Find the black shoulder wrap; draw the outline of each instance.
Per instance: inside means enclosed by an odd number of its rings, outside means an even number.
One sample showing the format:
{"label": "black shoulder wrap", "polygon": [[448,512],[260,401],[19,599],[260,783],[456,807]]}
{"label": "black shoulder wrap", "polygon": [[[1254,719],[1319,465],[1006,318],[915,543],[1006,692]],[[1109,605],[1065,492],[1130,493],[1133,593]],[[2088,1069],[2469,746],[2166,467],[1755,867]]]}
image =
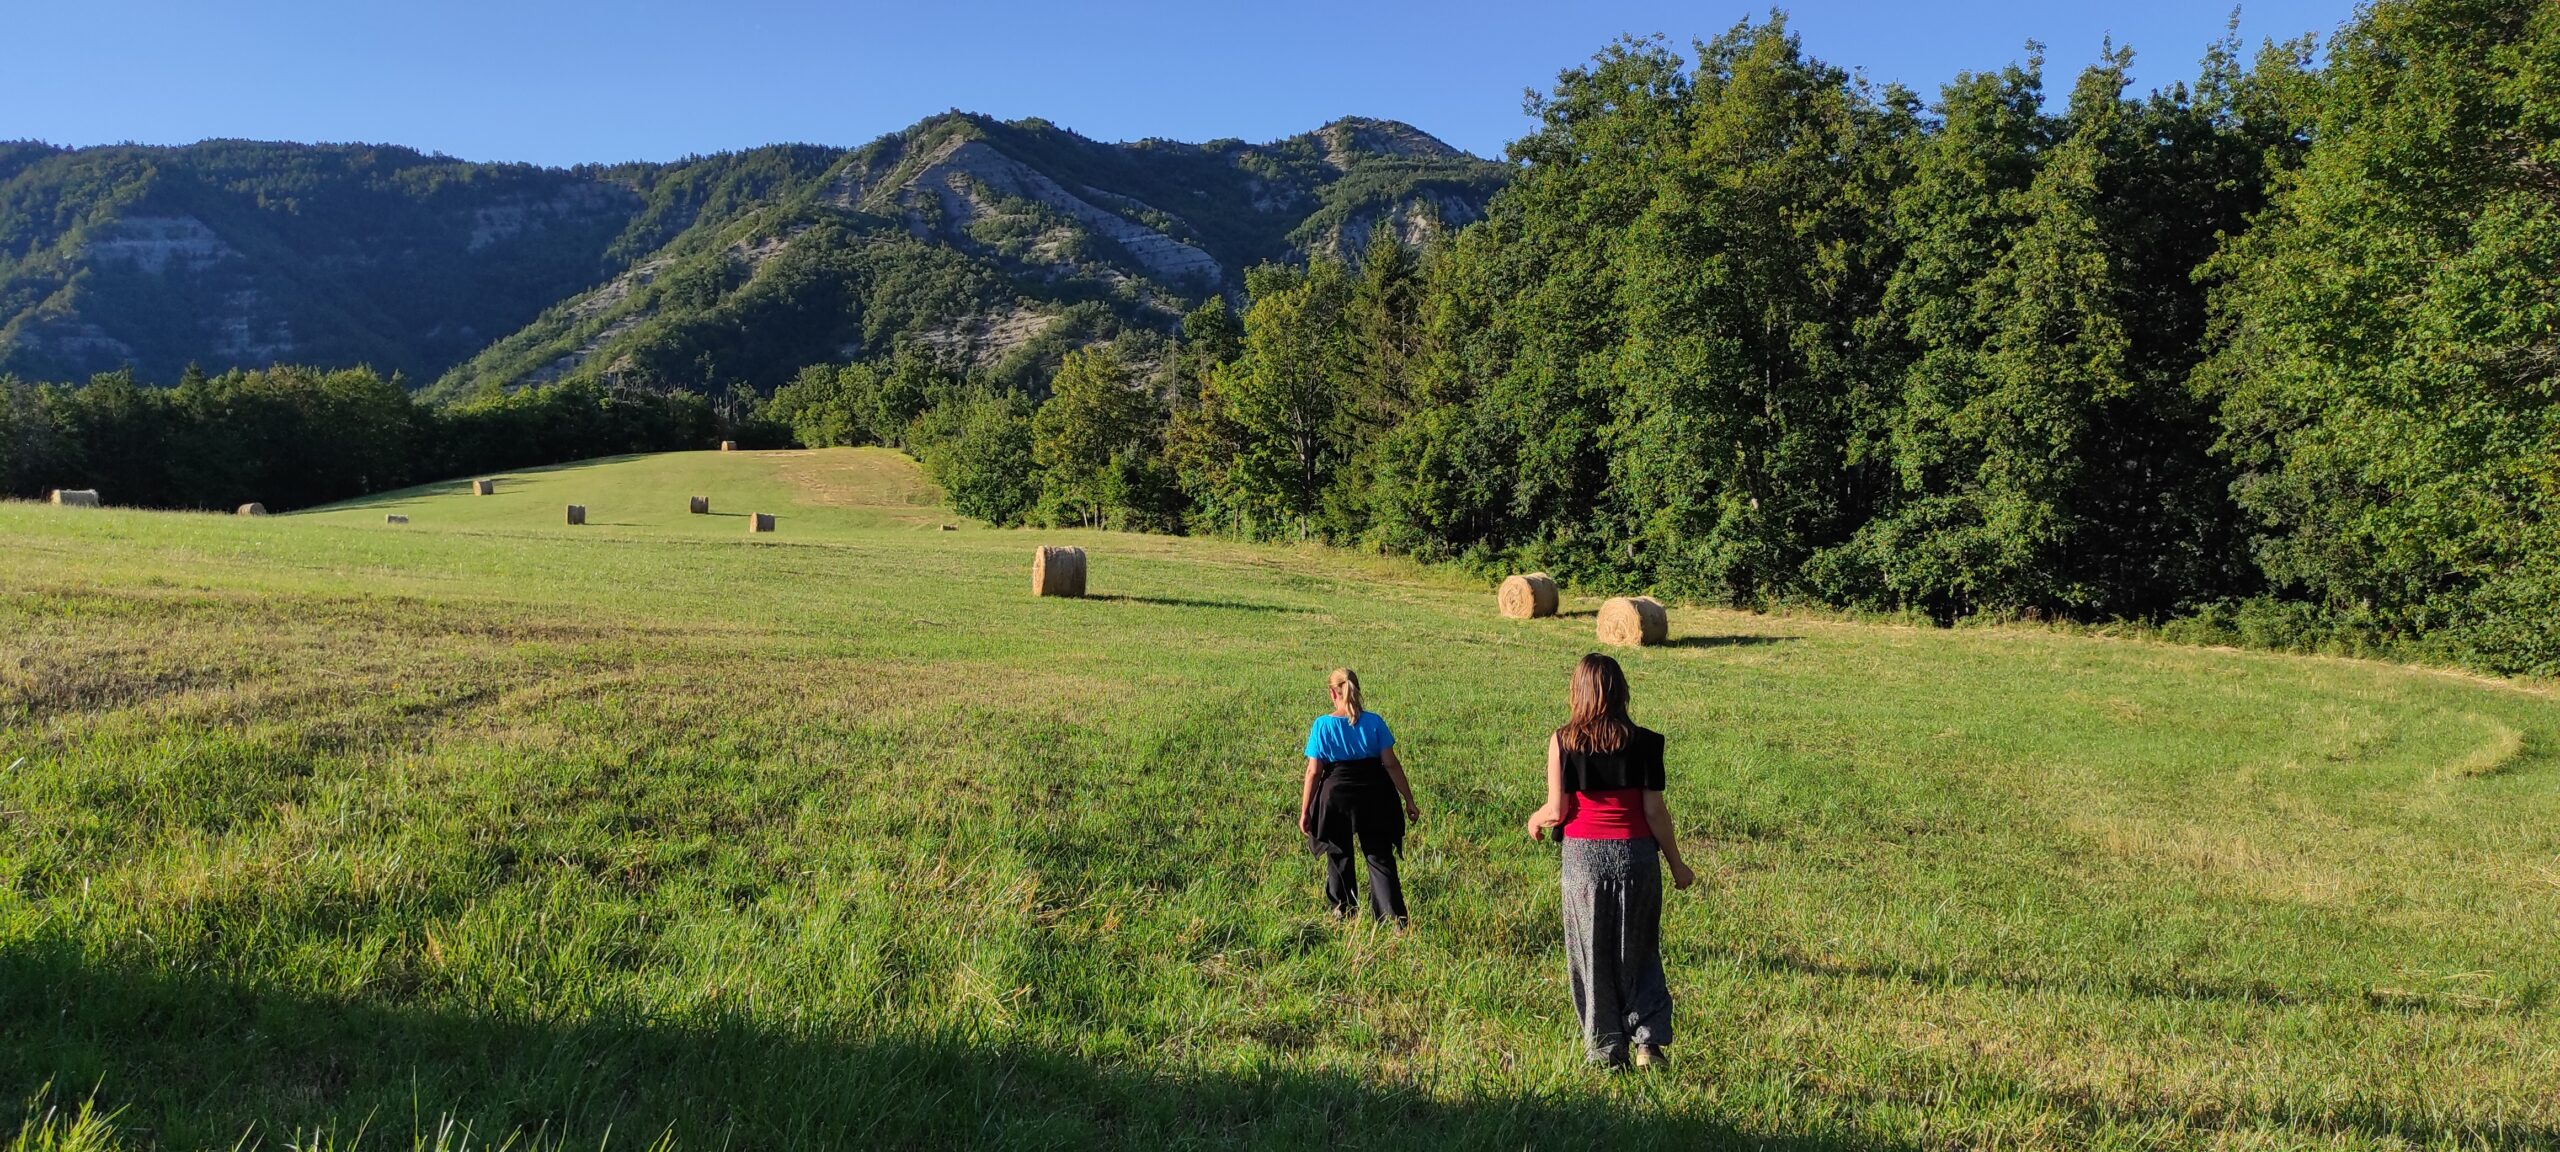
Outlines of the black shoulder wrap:
{"label": "black shoulder wrap", "polygon": [[1566,750],[1561,757],[1564,790],[1570,792],[1589,792],[1634,788],[1660,792],[1665,787],[1664,738],[1658,733],[1637,726],[1633,730],[1625,747],[1614,753],[1586,753]]}

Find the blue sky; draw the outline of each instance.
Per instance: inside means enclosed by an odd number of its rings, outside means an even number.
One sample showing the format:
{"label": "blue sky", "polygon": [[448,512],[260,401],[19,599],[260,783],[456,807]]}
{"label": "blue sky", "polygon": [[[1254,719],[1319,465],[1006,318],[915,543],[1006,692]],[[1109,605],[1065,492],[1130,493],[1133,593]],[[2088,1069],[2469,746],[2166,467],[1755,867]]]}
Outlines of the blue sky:
{"label": "blue sky", "polygon": [[[950,107],[1014,118],[1038,115],[1097,138],[1275,139],[1350,113],[1401,119],[1488,157],[1528,128],[1520,97],[1623,33],[1664,33],[1681,45],[1767,11],[1766,5],[1590,0],[1397,3],[1043,3],[949,0],[878,4],[745,0],[716,4],[583,0],[444,0],[395,4],[365,0],[0,0],[10,64],[0,75],[0,136],[69,144],[186,142],[208,137],[391,142],[472,159],[562,163],[668,158],[787,141],[853,146]],[[2135,48],[2141,87],[2185,79],[2231,13],[2230,0],[2125,0],[2109,4],[1999,0],[1802,0],[1789,12],[1811,54],[1930,92],[1952,73],[2015,61],[2030,38],[2046,43],[2056,92],[2110,35]],[[2256,0],[2241,15],[2246,41],[2332,30],[2352,13],[2350,0]]]}

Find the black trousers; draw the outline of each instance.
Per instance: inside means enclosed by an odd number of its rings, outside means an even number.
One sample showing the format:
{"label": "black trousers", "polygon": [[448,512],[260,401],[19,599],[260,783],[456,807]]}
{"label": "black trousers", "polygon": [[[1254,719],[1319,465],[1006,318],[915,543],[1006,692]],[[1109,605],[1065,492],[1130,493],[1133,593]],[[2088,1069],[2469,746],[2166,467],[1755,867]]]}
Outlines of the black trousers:
{"label": "black trousers", "polygon": [[[1405,923],[1407,918],[1394,847],[1363,834],[1358,836],[1358,847],[1367,867],[1370,911],[1381,922]],[[1328,849],[1326,853],[1325,893],[1335,913],[1347,918],[1357,914],[1356,882],[1352,852],[1340,849]]]}

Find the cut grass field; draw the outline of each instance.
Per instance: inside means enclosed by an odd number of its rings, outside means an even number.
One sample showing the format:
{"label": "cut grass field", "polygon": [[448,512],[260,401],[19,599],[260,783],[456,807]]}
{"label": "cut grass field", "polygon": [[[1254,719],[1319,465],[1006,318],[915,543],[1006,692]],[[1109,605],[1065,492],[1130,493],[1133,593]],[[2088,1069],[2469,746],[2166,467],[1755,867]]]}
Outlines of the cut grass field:
{"label": "cut grass field", "polygon": [[[1359,554],[1111,534],[962,530],[900,456],[841,451],[667,455],[505,475],[489,498],[460,481],[305,514],[258,519],[0,504],[0,1090],[38,1101],[25,1146],[854,1146],[2516,1148],[2560,1145],[2560,703],[2545,688],[2359,662],[2199,649],[2014,628],[1939,630],[1675,608],[1669,646],[1625,654],[1640,720],[1671,736],[1671,799],[1703,882],[1668,899],[1665,935],[1679,1036],[1668,1071],[1607,1077],[1581,1068],[1563,976],[1555,854],[1518,831],[1543,791],[1540,754],[1597,601],[1567,596],[1561,619],[1499,619],[1488,587]],[[1425,812],[1409,844],[1410,933],[1330,923],[1293,824],[1303,733],[1334,664],[1354,665],[1397,733]],[[1087,548],[1094,599],[1029,597],[1035,543]],[[750,538],[736,513],[777,512],[779,532]],[[94,1099],[105,1125],[41,1118]]]}

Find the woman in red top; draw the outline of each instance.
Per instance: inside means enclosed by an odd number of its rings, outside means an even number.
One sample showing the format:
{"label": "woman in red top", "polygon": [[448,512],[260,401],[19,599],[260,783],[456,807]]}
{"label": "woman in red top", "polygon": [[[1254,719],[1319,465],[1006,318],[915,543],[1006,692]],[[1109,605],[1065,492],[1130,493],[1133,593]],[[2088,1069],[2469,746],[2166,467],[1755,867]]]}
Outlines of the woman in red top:
{"label": "woman in red top", "polygon": [[1571,679],[1571,720],[1550,737],[1547,802],[1528,819],[1531,837],[1559,827],[1563,838],[1563,910],[1569,977],[1589,1059],[1595,1064],[1653,1066],[1666,1062],[1662,1049],[1672,1042],[1672,1007],[1660,955],[1661,865],[1667,863],[1675,889],[1690,888],[1695,875],[1682,859],[1664,796],[1663,736],[1633,724],[1627,713],[1628,687],[1619,664],[1605,655],[1583,656]]}

